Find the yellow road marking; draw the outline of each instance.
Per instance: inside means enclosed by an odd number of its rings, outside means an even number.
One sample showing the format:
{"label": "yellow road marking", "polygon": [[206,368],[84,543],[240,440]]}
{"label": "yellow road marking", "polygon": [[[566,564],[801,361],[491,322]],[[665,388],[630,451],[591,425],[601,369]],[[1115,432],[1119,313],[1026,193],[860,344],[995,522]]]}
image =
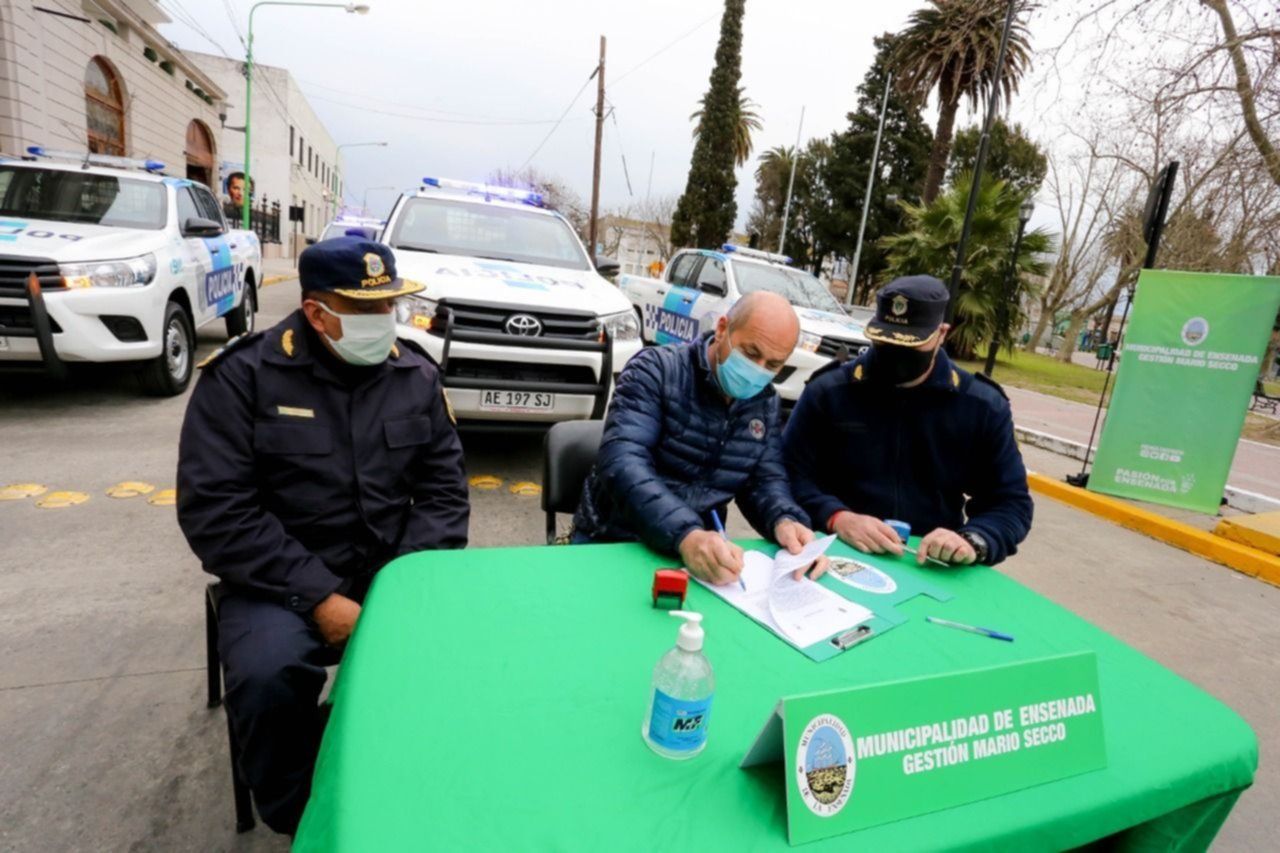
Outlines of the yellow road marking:
{"label": "yellow road marking", "polygon": [[1253,547],[1226,539],[1114,498],[1069,485],[1059,480],[1035,473],[1028,473],[1028,485],[1033,490],[1188,552],[1273,584],[1280,586],[1280,558]]}
{"label": "yellow road marking", "polygon": [[176,489],[164,489],[154,493],[148,500],[149,504],[157,506],[173,506],[176,502]]}
{"label": "yellow road marking", "polygon": [[0,501],[20,500],[30,497],[38,496],[47,492],[47,486],[33,483],[19,483],[6,485],[0,488]]}
{"label": "yellow road marking", "polygon": [[154,491],[155,485],[140,481],[125,481],[109,487],[105,492],[109,497],[118,498],[131,498],[150,493]]}
{"label": "yellow road marking", "polygon": [[492,490],[500,488],[504,482],[501,478],[491,475],[475,475],[468,480],[471,487],[480,490]]}
{"label": "yellow road marking", "polygon": [[520,496],[537,496],[541,494],[541,486],[536,483],[525,481],[521,481],[515,483],[510,486],[509,490],[512,494]]}
{"label": "yellow road marking", "polygon": [[36,506],[42,508],[63,508],[83,503],[89,500],[90,496],[86,493],[73,491],[55,491],[47,494],[36,502]]}

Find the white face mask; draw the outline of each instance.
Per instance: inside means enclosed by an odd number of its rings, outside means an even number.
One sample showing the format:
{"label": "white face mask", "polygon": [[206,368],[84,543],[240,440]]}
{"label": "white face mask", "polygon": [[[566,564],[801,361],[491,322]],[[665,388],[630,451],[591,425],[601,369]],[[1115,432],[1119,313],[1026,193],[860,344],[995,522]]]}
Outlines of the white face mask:
{"label": "white face mask", "polygon": [[341,320],[342,338],[335,340],[327,335],[323,336],[342,359],[351,365],[368,366],[376,365],[385,361],[389,355],[396,336],[395,312],[383,314],[339,314],[317,300],[318,305],[327,313]]}

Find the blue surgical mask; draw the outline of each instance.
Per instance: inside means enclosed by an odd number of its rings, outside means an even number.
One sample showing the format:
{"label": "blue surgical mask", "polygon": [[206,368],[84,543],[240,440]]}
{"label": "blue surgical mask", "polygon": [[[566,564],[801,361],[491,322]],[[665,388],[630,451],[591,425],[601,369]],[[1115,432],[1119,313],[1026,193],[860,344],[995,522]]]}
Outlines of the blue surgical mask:
{"label": "blue surgical mask", "polygon": [[756,396],[773,381],[775,373],[766,369],[745,356],[735,347],[726,359],[717,365],[717,380],[722,390],[729,396],[736,399],[743,400]]}

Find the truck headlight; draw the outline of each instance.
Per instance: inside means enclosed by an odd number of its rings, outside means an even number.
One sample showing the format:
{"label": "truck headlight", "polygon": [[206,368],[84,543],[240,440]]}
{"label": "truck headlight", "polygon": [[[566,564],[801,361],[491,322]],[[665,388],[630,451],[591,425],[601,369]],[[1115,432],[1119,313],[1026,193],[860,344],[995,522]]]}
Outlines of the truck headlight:
{"label": "truck headlight", "polygon": [[436,300],[413,296],[399,299],[396,307],[397,323],[425,331],[430,331],[438,310],[438,304]]}
{"label": "truck headlight", "polygon": [[154,279],[156,271],[156,258],[151,253],[134,258],[108,261],[59,264],[59,271],[65,286],[71,289],[79,289],[95,287],[130,287],[147,285]]}
{"label": "truck headlight", "polygon": [[640,333],[639,323],[634,311],[624,311],[619,313],[603,316],[600,320],[602,328],[607,330],[611,338],[616,341],[638,340]]}
{"label": "truck headlight", "polygon": [[801,331],[796,348],[807,352],[816,353],[821,343],[821,336],[812,333]]}

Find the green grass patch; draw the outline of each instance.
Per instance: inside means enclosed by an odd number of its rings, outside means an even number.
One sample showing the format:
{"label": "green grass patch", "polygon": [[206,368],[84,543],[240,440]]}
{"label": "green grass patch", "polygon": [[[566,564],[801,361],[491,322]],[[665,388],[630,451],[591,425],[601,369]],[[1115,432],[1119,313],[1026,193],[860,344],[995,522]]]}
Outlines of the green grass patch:
{"label": "green grass patch", "polygon": [[[1107,373],[1074,363],[1061,362],[1052,357],[1016,349],[1012,355],[1003,354],[997,359],[991,378],[1003,385],[1031,390],[1078,402],[1096,404]],[[958,362],[965,369],[976,373],[982,370],[983,360]]]}

